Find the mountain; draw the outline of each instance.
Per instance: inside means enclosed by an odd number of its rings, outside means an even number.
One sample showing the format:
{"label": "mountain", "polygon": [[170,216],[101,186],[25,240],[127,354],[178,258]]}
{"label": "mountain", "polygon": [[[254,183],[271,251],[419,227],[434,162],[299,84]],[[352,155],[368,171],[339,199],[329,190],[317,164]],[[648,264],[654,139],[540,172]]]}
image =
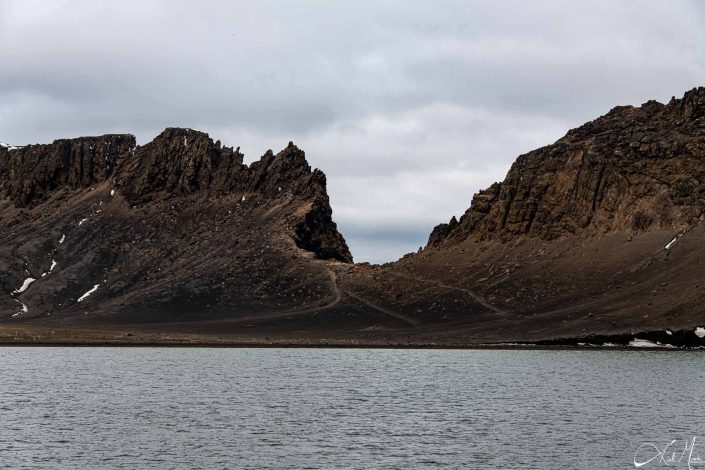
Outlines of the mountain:
{"label": "mountain", "polygon": [[470,345],[480,343],[532,342],[573,344],[581,342],[626,344],[634,338],[683,345],[703,343],[705,318],[701,311],[705,273],[703,240],[705,212],[705,88],[696,88],[664,105],[651,100],[640,107],[622,106],[570,132],[555,143],[518,157],[503,181],[475,194],[466,213],[434,228],[425,248],[388,265],[353,264],[349,249],[333,221],[323,172],[309,168],[304,153],[291,143],[277,155],[270,151],[247,167],[239,150],[222,146],[200,131],[169,128],[145,146],[136,146],[133,135],[113,135],[80,138],[18,148],[0,147],[0,329],[0,339],[39,337],[46,341],[146,341],[315,344]]}
{"label": "mountain", "polygon": [[113,135],[57,141],[48,145],[33,145],[0,153],[0,222],[0,283],[3,293],[0,303],[3,321],[32,323],[93,324],[182,322],[188,319],[203,321],[233,315],[243,316],[302,307],[325,298],[331,279],[322,259],[332,263],[352,263],[350,251],[332,220],[324,173],[310,168],[303,152],[292,144],[275,155],[270,150],[258,161],[246,166],[239,151],[212,141],[207,134],[188,129],[168,129],[141,148],[130,135]]}

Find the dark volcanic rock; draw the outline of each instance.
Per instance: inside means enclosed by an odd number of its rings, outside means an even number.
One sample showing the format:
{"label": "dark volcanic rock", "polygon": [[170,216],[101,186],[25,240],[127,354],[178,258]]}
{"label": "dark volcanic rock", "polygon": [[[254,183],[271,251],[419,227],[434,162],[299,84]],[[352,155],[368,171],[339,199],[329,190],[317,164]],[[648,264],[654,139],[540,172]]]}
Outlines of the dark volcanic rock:
{"label": "dark volcanic rock", "polygon": [[270,199],[292,194],[301,199],[310,200],[310,211],[300,215],[293,237],[299,245],[321,257],[353,262],[349,250],[333,221],[326,191],[325,176],[318,170],[312,172],[303,152],[290,142],[287,148],[275,156],[270,150],[249,168],[243,164],[243,156],[239,151],[212,141],[208,134],[190,129],[168,128],[146,146],[136,147],[134,137],[130,135],[111,135],[58,140],[49,145],[34,145],[8,152],[3,146],[0,156],[0,194],[9,199],[18,207],[32,206],[42,202],[55,190],[66,187],[72,190],[84,188],[114,180],[116,187],[130,205],[139,205],[157,198],[178,197],[205,191],[218,194],[257,194]]}
{"label": "dark volcanic rock", "polygon": [[[522,236],[531,236],[549,240],[572,235],[594,235],[628,231],[680,229],[700,221],[705,210],[705,130],[702,120],[705,110],[705,87],[689,90],[681,100],[674,99],[666,105],[651,101],[638,108],[628,106],[616,107],[606,115],[573,130],[555,143],[520,156],[512,166],[504,181],[476,194],[469,209],[461,218],[456,228],[446,232],[442,238],[451,242],[461,241],[469,237],[477,239],[510,239]],[[429,246],[437,246],[441,242],[436,234]]]}
{"label": "dark volcanic rock", "polygon": [[[246,171],[246,166],[242,164],[242,155],[229,148],[221,148],[220,143],[214,143],[207,134],[189,129],[168,128],[148,144],[137,148],[131,158],[121,166],[116,178],[117,186],[132,205],[149,201],[156,197],[176,195],[185,195],[212,188],[215,182],[220,185],[218,189],[228,191]],[[216,176],[221,163],[223,175]]]}
{"label": "dark volcanic rock", "polygon": [[114,173],[121,162],[135,146],[135,138],[131,135],[105,135],[98,137],[86,137],[75,139],[61,139],[47,145],[32,145],[11,151],[1,148],[4,152],[0,154],[0,195],[11,200],[20,208],[43,202],[54,190],[65,187],[73,190],[88,187],[105,181]]}
{"label": "dark volcanic rock", "polygon": [[108,328],[115,332],[125,325],[137,332],[202,332],[213,338],[269,342],[273,337],[297,344],[341,339],[349,344],[427,345],[517,341],[572,342],[615,341],[626,344],[636,338],[702,347],[705,263],[705,88],[697,88],[665,105],[651,101],[639,107],[623,106],[572,131],[556,143],[519,156],[504,180],[476,194],[463,217],[434,227],[426,248],[387,265],[353,264],[350,253],[332,218],[324,173],[310,168],[303,152],[291,143],[279,153],[269,151],[258,161],[244,166],[242,153],[212,141],[207,134],[187,129],[167,129],[151,143],[136,148],[131,135],[75,139],[10,151],[0,147],[0,337],[11,337],[23,323],[31,326]]}
{"label": "dark volcanic rock", "polygon": [[427,242],[427,246],[435,246],[439,245],[454,231],[458,224],[457,220],[454,215],[448,224],[443,223],[436,226],[431,233]]}
{"label": "dark volcanic rock", "polygon": [[207,134],[193,130],[169,128],[148,144],[137,148],[133,136],[110,136],[64,140],[0,153],[0,292],[0,318],[26,322],[137,323],[238,320],[264,314],[282,315],[306,305],[313,312],[337,302],[338,293],[334,275],[323,259],[334,265],[353,262],[349,250],[332,219],[324,173],[310,168],[303,152],[291,143],[277,155],[270,151],[248,167],[239,151],[212,141]]}

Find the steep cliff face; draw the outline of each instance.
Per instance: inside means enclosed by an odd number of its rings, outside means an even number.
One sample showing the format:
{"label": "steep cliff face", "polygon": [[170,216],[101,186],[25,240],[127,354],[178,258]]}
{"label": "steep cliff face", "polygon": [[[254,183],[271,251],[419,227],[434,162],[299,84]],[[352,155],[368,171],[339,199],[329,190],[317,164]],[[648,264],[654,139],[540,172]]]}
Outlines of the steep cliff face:
{"label": "steep cliff face", "polygon": [[702,220],[705,212],[705,124],[702,119],[705,114],[705,87],[688,91],[682,99],[673,99],[666,105],[651,101],[639,107],[624,106],[615,108],[606,115],[573,130],[555,143],[520,156],[512,166],[504,181],[476,194],[468,210],[453,229],[438,227],[429,240],[429,246],[438,246],[443,243],[456,243],[467,238],[507,240],[527,236],[549,240],[572,235],[595,235],[622,232],[638,233],[647,231],[684,228]]}
{"label": "steep cliff face", "polygon": [[131,204],[139,204],[158,198],[191,194],[196,192],[211,189],[217,177],[221,189],[228,191],[231,181],[223,180],[218,170],[222,173],[228,172],[236,177],[245,173],[247,167],[242,164],[242,155],[230,148],[221,146],[220,142],[214,143],[206,133],[188,129],[168,128],[149,143],[136,149],[133,156],[120,167],[116,177],[116,185]]}
{"label": "steep cliff face", "polygon": [[10,199],[16,206],[23,207],[35,205],[44,201],[53,192],[59,189],[68,188],[72,190],[89,187],[107,180],[135,147],[135,138],[131,135],[105,135],[98,137],[84,137],[76,139],[62,139],[46,145],[32,145],[12,150],[0,146],[0,197]]}
{"label": "steep cliff face", "polygon": [[[111,184],[129,204],[136,207],[150,202],[199,194],[211,196],[236,194],[244,200],[254,195],[272,200],[288,196],[308,204],[308,211],[297,211],[290,235],[301,248],[311,251],[321,258],[352,262],[352,257],[333,220],[326,189],[325,175],[318,170],[312,171],[305,158],[305,153],[290,142],[286,149],[275,155],[271,150],[249,167],[243,164],[243,154],[231,147],[222,147],[220,141],[215,142],[205,133],[190,129],[168,128],[150,143],[137,147],[133,135],[110,135],[59,140],[47,145],[34,145],[12,150],[0,146],[0,196],[11,201],[16,208],[30,208],[45,201],[60,189],[74,191],[106,183]],[[26,212],[15,212],[20,219],[27,216]]]}

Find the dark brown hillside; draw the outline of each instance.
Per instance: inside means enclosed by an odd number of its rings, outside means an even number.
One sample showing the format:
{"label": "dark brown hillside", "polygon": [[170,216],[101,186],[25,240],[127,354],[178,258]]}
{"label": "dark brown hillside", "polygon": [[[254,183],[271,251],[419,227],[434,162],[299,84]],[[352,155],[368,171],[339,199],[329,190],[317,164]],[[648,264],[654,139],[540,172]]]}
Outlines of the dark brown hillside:
{"label": "dark brown hillside", "polygon": [[491,342],[626,342],[638,338],[689,346],[704,344],[705,264],[705,88],[695,89],[665,105],[651,101],[639,107],[623,106],[572,131],[557,142],[518,157],[504,180],[476,194],[465,214],[433,229],[425,249],[386,265],[352,264],[352,256],[332,217],[324,173],[310,168],[303,152],[291,143],[277,155],[270,151],[247,167],[239,150],[224,146],[198,130],[169,128],[145,146],[136,146],[132,136],[109,136],[68,140],[11,150],[0,146],[0,337],[13,338],[20,332],[64,331],[62,338],[125,340],[128,331],[143,341],[172,341],[319,344],[468,345]]}
{"label": "dark brown hillside", "polygon": [[[6,318],[27,321],[79,318],[83,321],[147,322],[234,316],[297,307],[330,296],[330,272],[314,258],[353,261],[348,249],[332,220],[322,172],[312,171],[301,151],[292,144],[276,155],[270,152],[249,167],[242,164],[242,154],[212,141],[207,134],[187,129],[168,129],[149,144],[136,148],[132,136],[109,136],[57,141],[53,144],[9,151],[3,156],[2,223],[0,250],[0,282],[5,293],[0,304]],[[21,292],[26,279],[35,279]]]}

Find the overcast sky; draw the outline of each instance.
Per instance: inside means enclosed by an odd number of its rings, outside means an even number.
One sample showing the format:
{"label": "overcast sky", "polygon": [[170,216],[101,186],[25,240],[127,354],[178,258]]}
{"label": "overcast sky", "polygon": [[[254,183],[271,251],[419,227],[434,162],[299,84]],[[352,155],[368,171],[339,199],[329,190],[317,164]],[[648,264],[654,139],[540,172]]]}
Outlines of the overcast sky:
{"label": "overcast sky", "polygon": [[357,261],[388,262],[424,244],[433,226],[465,211],[476,191],[502,179],[517,155],[557,140],[569,129],[599,116],[618,104],[640,104],[650,99],[665,101],[705,82],[705,9],[700,1],[428,1],[307,1],[62,1],[0,0],[0,140],[11,144],[44,143],[56,138],[129,132],[143,145],[169,125],[199,129],[228,145],[240,146],[249,163],[270,148],[278,152],[291,140],[306,151],[309,162],[326,173],[335,218]]}

